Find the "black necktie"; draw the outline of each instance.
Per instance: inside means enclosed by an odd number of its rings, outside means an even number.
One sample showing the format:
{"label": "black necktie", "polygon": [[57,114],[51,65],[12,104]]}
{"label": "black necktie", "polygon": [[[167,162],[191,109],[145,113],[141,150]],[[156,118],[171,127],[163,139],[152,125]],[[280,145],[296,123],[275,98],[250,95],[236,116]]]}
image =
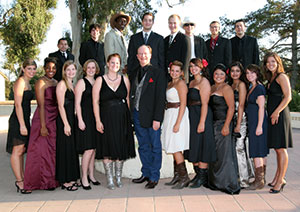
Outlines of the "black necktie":
{"label": "black necktie", "polygon": [[145,33],[144,40],[145,45],[147,42],[148,37],[148,33]]}

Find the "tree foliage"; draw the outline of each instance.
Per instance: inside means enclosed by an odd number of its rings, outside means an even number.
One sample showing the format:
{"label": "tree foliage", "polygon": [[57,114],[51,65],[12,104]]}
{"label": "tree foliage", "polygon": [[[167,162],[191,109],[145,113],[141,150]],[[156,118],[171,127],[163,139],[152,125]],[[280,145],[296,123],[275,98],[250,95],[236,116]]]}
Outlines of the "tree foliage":
{"label": "tree foliage", "polygon": [[2,41],[5,46],[5,54],[6,60],[4,64],[4,68],[9,70],[17,76],[18,69],[15,67],[19,67],[26,58],[37,58],[40,51],[38,46],[42,43],[46,36],[46,33],[49,27],[53,17],[50,10],[56,7],[56,0],[46,0],[48,1],[40,0],[31,1],[25,0],[17,0],[12,7],[8,10],[4,12],[0,19],[0,37]]}

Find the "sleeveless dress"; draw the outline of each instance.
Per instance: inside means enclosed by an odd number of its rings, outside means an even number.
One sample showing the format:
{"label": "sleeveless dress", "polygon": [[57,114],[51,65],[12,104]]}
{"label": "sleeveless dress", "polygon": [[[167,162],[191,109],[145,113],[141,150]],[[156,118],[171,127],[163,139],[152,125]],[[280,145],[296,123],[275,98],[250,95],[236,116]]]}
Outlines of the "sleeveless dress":
{"label": "sleeveless dress", "polygon": [[214,126],[214,132],[216,145],[217,157],[217,161],[209,164],[208,179],[208,186],[214,190],[218,189],[229,194],[238,194],[240,191],[240,186],[238,180],[237,160],[236,157],[235,144],[232,138],[232,124],[230,124],[229,130],[230,134],[224,137],[221,133],[223,127],[226,119],[227,113],[228,108],[225,100],[223,96],[213,95],[210,98],[210,104],[213,112]]}
{"label": "sleeveless dress", "polygon": [[30,104],[32,99],[33,99],[33,94],[32,90],[27,90],[23,92],[22,103],[23,116],[25,124],[27,129],[28,135],[24,136],[20,134],[20,126],[16,113],[15,105],[13,111],[9,119],[9,127],[8,131],[7,140],[6,151],[11,154],[14,146],[25,144],[26,150],[28,144],[30,132],[30,122],[31,108]]}
{"label": "sleeveless dress", "polygon": [[75,122],[74,99],[74,94],[72,90],[67,89],[65,93],[65,97],[64,108],[66,112],[66,116],[68,121],[71,128],[71,136],[66,136],[64,132],[64,125],[59,113],[56,124],[57,124],[56,150],[56,179],[59,183],[63,183],[73,181],[75,181],[80,178],[79,165],[79,158],[76,150],[75,139]]}
{"label": "sleeveless dress", "polygon": [[[189,112],[187,108],[186,108],[180,124],[179,131],[176,133],[173,132],[173,128],[176,122],[178,116],[179,108],[180,107],[176,108],[169,108],[165,110],[162,128],[161,140],[162,142],[162,149],[167,153],[173,153],[186,150],[189,148],[189,129],[190,131],[189,124]],[[166,91],[166,95],[167,101],[172,103],[179,102],[180,102],[178,93],[176,89],[177,88],[172,87]]]}
{"label": "sleeveless dress", "polygon": [[56,122],[58,111],[57,107],[56,94],[56,86],[52,86],[45,89],[44,98],[44,104],[45,118],[46,126],[48,130],[48,136],[41,136],[40,133],[41,126],[40,119],[39,107],[37,107],[32,120],[32,124],[28,148],[26,162],[24,177],[24,187],[26,190],[45,189],[49,189],[57,187],[59,183],[55,180],[56,148]]}
{"label": "sleeveless dress", "polygon": [[84,131],[80,130],[78,127],[78,122],[76,122],[76,145],[78,153],[83,154],[85,150],[94,149],[96,148],[96,125],[93,111],[92,98],[92,86],[89,81],[85,78],[83,78],[85,85],[85,89],[83,93],[82,92],[81,104],[80,102],[81,108],[82,118],[84,122],[86,127]]}
{"label": "sleeveless dress", "polygon": [[[254,171],[253,162],[249,156],[249,140],[247,134],[247,122],[246,113],[244,112],[242,116],[242,120],[240,126],[240,133],[241,137],[240,138],[234,137],[234,139],[236,143],[236,151],[238,166],[240,185],[242,187],[248,187],[249,185],[249,179],[254,177]],[[238,117],[239,97],[239,92],[236,90],[234,90],[235,107],[235,111],[233,119],[234,121],[234,128],[236,125]]]}
{"label": "sleeveless dress", "polygon": [[247,108],[246,108],[248,120],[249,140],[249,153],[251,158],[262,157],[266,157],[268,153],[269,155],[269,150],[267,146],[267,115],[265,111],[264,113],[263,127],[263,131],[262,135],[258,136],[256,134],[256,130],[258,122],[258,106],[256,102],[257,98],[262,95],[265,96],[266,92],[266,91],[263,85],[259,84],[254,88],[254,89],[250,95],[248,96],[247,103]]}
{"label": "sleeveless dress", "polygon": [[102,87],[100,91],[100,113],[101,121],[104,127],[104,134],[98,133],[98,140],[100,145],[97,145],[96,154],[96,158],[108,158],[112,160],[124,160],[136,157],[135,148],[132,125],[131,122],[131,118],[128,106],[126,99],[127,95],[127,89],[122,75],[121,81],[119,87],[115,91],[110,88],[102,76]]}
{"label": "sleeveless dress", "polygon": [[[287,106],[280,112],[278,120],[278,123],[274,125],[271,124],[271,118],[268,118],[268,147],[276,149],[283,148],[293,147],[292,134],[291,125],[291,121],[289,107]],[[283,98],[283,94],[282,90],[280,86],[276,81],[276,78],[280,75],[277,75],[277,76],[270,84],[269,88],[267,92],[268,97],[267,106],[267,110],[269,117],[271,116],[274,111],[278,106],[282,100]]]}
{"label": "sleeveless dress", "polygon": [[[189,112],[190,132],[190,139],[189,150],[184,152],[185,159],[186,159],[190,162],[196,163],[201,161],[202,162],[207,163],[216,161],[216,147],[214,135],[213,122],[213,115],[210,106],[208,106],[207,116],[205,123],[205,130],[201,134],[197,133],[197,130],[201,115],[201,105],[188,105]],[[192,100],[195,101],[201,101],[199,90],[195,88],[189,88],[188,95],[188,101]]]}

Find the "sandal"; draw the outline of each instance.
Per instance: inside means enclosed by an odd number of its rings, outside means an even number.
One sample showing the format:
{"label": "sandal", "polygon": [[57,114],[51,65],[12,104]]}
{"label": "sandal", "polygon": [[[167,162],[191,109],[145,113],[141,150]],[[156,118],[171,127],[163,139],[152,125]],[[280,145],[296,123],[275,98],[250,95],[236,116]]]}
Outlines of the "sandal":
{"label": "sandal", "polygon": [[77,187],[73,184],[69,186],[65,186],[64,183],[61,187],[61,189],[64,189],[62,190],[66,189],[68,191],[74,191],[78,190],[78,187]]}

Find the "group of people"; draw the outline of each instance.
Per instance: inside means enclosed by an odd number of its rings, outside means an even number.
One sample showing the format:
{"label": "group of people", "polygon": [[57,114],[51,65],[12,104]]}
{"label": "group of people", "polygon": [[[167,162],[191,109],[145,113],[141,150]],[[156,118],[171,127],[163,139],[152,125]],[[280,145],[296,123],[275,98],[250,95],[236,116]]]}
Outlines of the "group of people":
{"label": "group of people", "polygon": [[[292,146],[291,126],[288,105],[291,99],[291,90],[289,80],[284,71],[281,59],[276,53],[269,53],[265,55],[262,68],[258,67],[259,61],[258,47],[256,38],[245,35],[245,22],[239,19],[235,24],[236,36],[230,40],[219,36],[220,24],[216,20],[210,24],[211,38],[205,42],[202,38],[194,35],[195,23],[186,17],[182,23],[179,15],[171,15],[168,20],[171,34],[165,38],[151,30],[154,23],[154,15],[146,12],[142,17],[143,30],[131,36],[128,48],[122,33],[132,18],[124,13],[116,13],[110,20],[111,30],[105,36],[104,44],[98,41],[101,26],[93,23],[89,29],[91,39],[81,44],[79,60],[83,68],[83,76],[75,85],[74,80],[77,75],[77,65],[73,62],[74,56],[69,52],[67,40],[63,38],[58,41],[58,51],[50,54],[44,61],[45,75],[36,82],[35,90],[38,106],[35,112],[30,126],[30,102],[33,97],[32,89],[29,82],[36,72],[36,63],[32,60],[26,60],[23,65],[21,74],[14,85],[15,107],[9,121],[9,128],[7,140],[7,152],[11,153],[11,165],[16,178],[15,187],[22,193],[27,194],[36,189],[53,190],[58,186],[69,191],[74,191],[81,187],[86,190],[91,189],[90,183],[100,185],[94,176],[94,158],[103,160],[108,188],[122,187],[122,172],[124,160],[136,157],[134,138],[134,131],[138,142],[138,151],[142,164],[141,177],[132,180],[133,184],[147,182],[144,188],[153,189],[159,183],[162,158],[162,149],[167,153],[172,154],[174,159],[174,178],[166,184],[175,189],[181,189],[185,187],[198,188],[202,186],[232,194],[238,194],[241,188],[254,190],[263,188],[266,182],[266,159],[270,148],[274,148],[277,156],[277,170],[270,186],[270,193],[280,193],[286,184],[285,174],[288,166],[287,148]],[[193,163],[195,175],[190,181],[184,160]],[[82,154],[81,169],[80,173],[78,154]],[[268,84],[263,86],[262,71]],[[27,156],[24,170],[24,154],[27,150]],[[178,31],[181,24],[186,34]],[[265,111],[266,94],[268,96],[267,107]]]}

